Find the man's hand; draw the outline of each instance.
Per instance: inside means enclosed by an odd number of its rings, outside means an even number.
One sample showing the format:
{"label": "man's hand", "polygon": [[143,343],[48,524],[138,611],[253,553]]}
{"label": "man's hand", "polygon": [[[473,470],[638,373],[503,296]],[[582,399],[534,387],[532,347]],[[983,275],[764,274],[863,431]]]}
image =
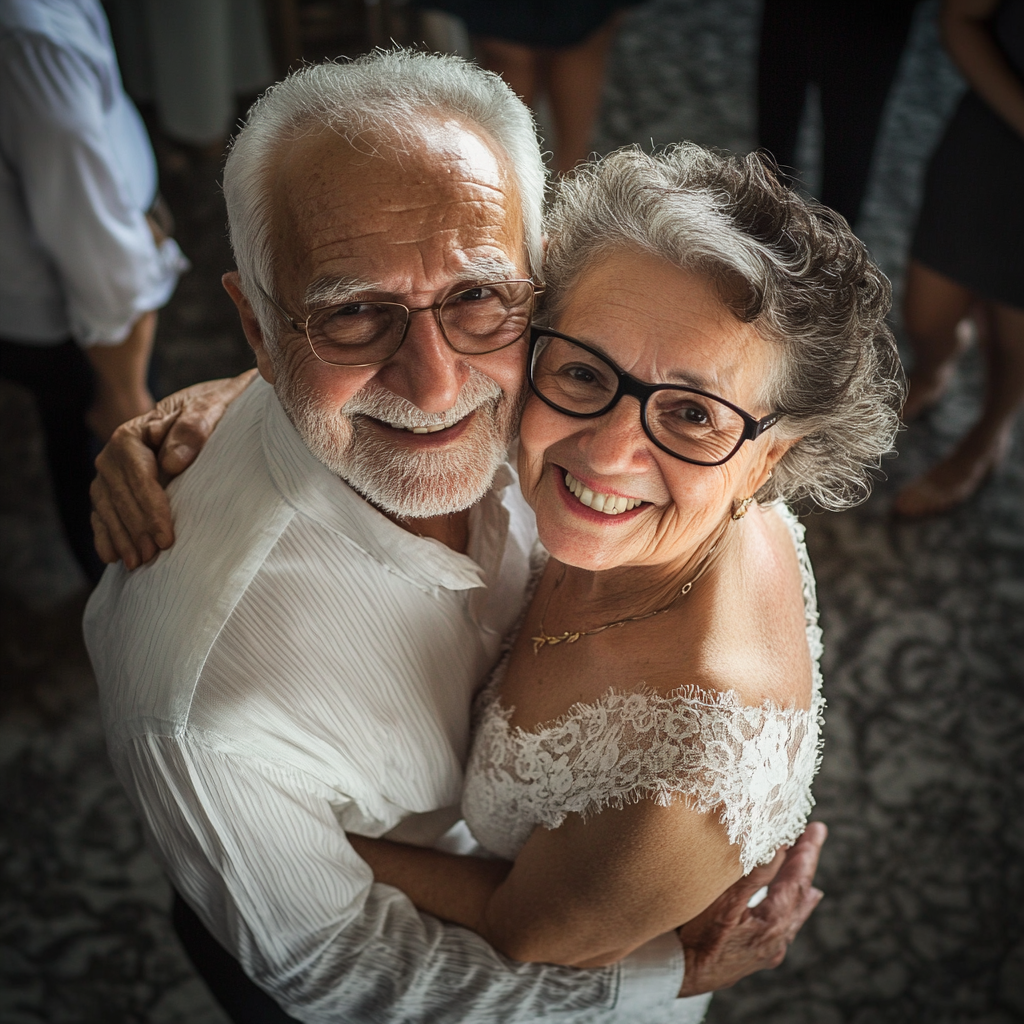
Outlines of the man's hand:
{"label": "man's hand", "polygon": [[151,411],[120,425],[95,461],[98,474],[91,487],[93,539],[100,558],[108,564],[122,559],[129,570],[149,561],[174,542],[170,505],[163,487],[170,478],[179,474],[193,462],[229,405],[257,375],[254,369],[237,377],[201,383],[166,397]]}
{"label": "man's hand", "polygon": [[[678,930],[683,945],[686,965],[681,997],[700,994],[728,987],[753,972],[778,966],[799,930],[824,895],[811,885],[828,828],[821,822],[812,822],[794,846],[788,850],[780,849],[770,864],[757,868],[730,888],[703,912]],[[750,898],[766,884],[769,893],[756,907],[747,907]]]}

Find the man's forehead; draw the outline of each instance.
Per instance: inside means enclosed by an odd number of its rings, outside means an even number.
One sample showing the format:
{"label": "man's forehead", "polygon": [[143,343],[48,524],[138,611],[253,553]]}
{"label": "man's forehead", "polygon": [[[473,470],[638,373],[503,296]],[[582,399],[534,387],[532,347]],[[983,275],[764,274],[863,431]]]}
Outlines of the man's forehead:
{"label": "man's forehead", "polygon": [[[324,264],[389,260],[398,247],[480,248],[484,256],[503,253],[515,261],[522,248],[522,215],[518,191],[506,157],[483,135],[454,120],[428,121],[404,132],[365,133],[351,142],[330,131],[298,140],[282,156],[273,185],[278,245],[286,247],[297,262],[311,262],[307,270],[325,271]],[[338,273],[363,275],[370,267],[337,266]]]}
{"label": "man's forehead", "polygon": [[351,141],[331,131],[298,139],[283,152],[276,179],[275,205],[283,207],[289,219],[314,219],[328,211],[339,221],[357,222],[392,213],[412,214],[439,205],[460,204],[472,199],[482,202],[507,202],[515,191],[515,183],[504,156],[482,136],[456,121],[428,122],[413,129],[364,132]]}

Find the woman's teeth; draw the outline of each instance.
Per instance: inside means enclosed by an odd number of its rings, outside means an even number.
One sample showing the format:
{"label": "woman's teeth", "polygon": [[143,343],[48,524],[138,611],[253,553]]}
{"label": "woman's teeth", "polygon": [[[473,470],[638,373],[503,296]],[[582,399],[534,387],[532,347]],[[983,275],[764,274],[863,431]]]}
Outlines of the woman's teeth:
{"label": "woman's teeth", "polygon": [[575,495],[580,502],[591,509],[610,515],[616,515],[639,506],[644,503],[639,499],[627,498],[621,496],[596,493],[585,486],[570,473],[565,472],[565,484],[568,490]]}

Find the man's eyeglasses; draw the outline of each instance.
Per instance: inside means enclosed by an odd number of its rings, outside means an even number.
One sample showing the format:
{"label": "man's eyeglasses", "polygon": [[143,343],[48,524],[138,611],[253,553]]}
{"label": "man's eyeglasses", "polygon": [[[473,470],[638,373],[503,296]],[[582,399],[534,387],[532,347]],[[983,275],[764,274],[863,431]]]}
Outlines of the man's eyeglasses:
{"label": "man's eyeglasses", "polygon": [[533,327],[531,333],[528,367],[529,382],[535,394],[551,408],[570,416],[593,419],[609,412],[625,394],[640,401],[640,422],[647,436],[663,451],[686,462],[703,466],[718,466],[732,458],[746,440],[752,440],[776,423],[782,413],[774,412],[759,420],[726,400],[694,388],[672,384],[647,384],[628,374],[591,347],[571,337],[543,328]]}
{"label": "man's eyeglasses", "polygon": [[304,320],[296,320],[260,287],[261,292],[295,331],[305,332],[314,355],[326,363],[350,366],[367,366],[384,362],[394,356],[406,338],[411,314],[431,311],[443,336],[450,347],[461,354],[480,355],[497,351],[514,343],[524,336],[532,319],[536,295],[543,291],[530,280],[510,280],[477,284],[453,293],[431,306],[410,308],[398,302],[355,301],[317,309]]}

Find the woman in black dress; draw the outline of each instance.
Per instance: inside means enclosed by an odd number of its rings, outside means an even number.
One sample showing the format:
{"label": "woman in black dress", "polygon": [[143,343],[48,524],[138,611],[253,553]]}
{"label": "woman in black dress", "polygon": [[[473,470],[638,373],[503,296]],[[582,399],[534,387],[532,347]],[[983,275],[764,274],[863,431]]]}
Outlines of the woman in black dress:
{"label": "woman in black dress", "polygon": [[1024,0],[946,0],[941,17],[945,44],[970,85],[930,163],[922,211],[912,247],[906,287],[904,321],[915,356],[904,418],[910,421],[939,399],[951,378],[960,348],[958,329],[964,319],[973,318],[986,355],[988,374],[983,416],[947,457],[900,492],[894,507],[900,515],[918,517],[943,512],[970,497],[999,462],[1008,447],[1013,423],[1024,396]]}
{"label": "woman in black dress", "polygon": [[588,158],[602,89],[607,55],[619,25],[622,9],[637,5],[639,0],[529,0],[513,4],[500,0],[430,0],[419,5],[444,10],[463,19],[470,34],[476,59],[481,66],[498,73],[533,110],[541,93],[546,94],[554,123],[555,135],[552,168],[559,175]]}

